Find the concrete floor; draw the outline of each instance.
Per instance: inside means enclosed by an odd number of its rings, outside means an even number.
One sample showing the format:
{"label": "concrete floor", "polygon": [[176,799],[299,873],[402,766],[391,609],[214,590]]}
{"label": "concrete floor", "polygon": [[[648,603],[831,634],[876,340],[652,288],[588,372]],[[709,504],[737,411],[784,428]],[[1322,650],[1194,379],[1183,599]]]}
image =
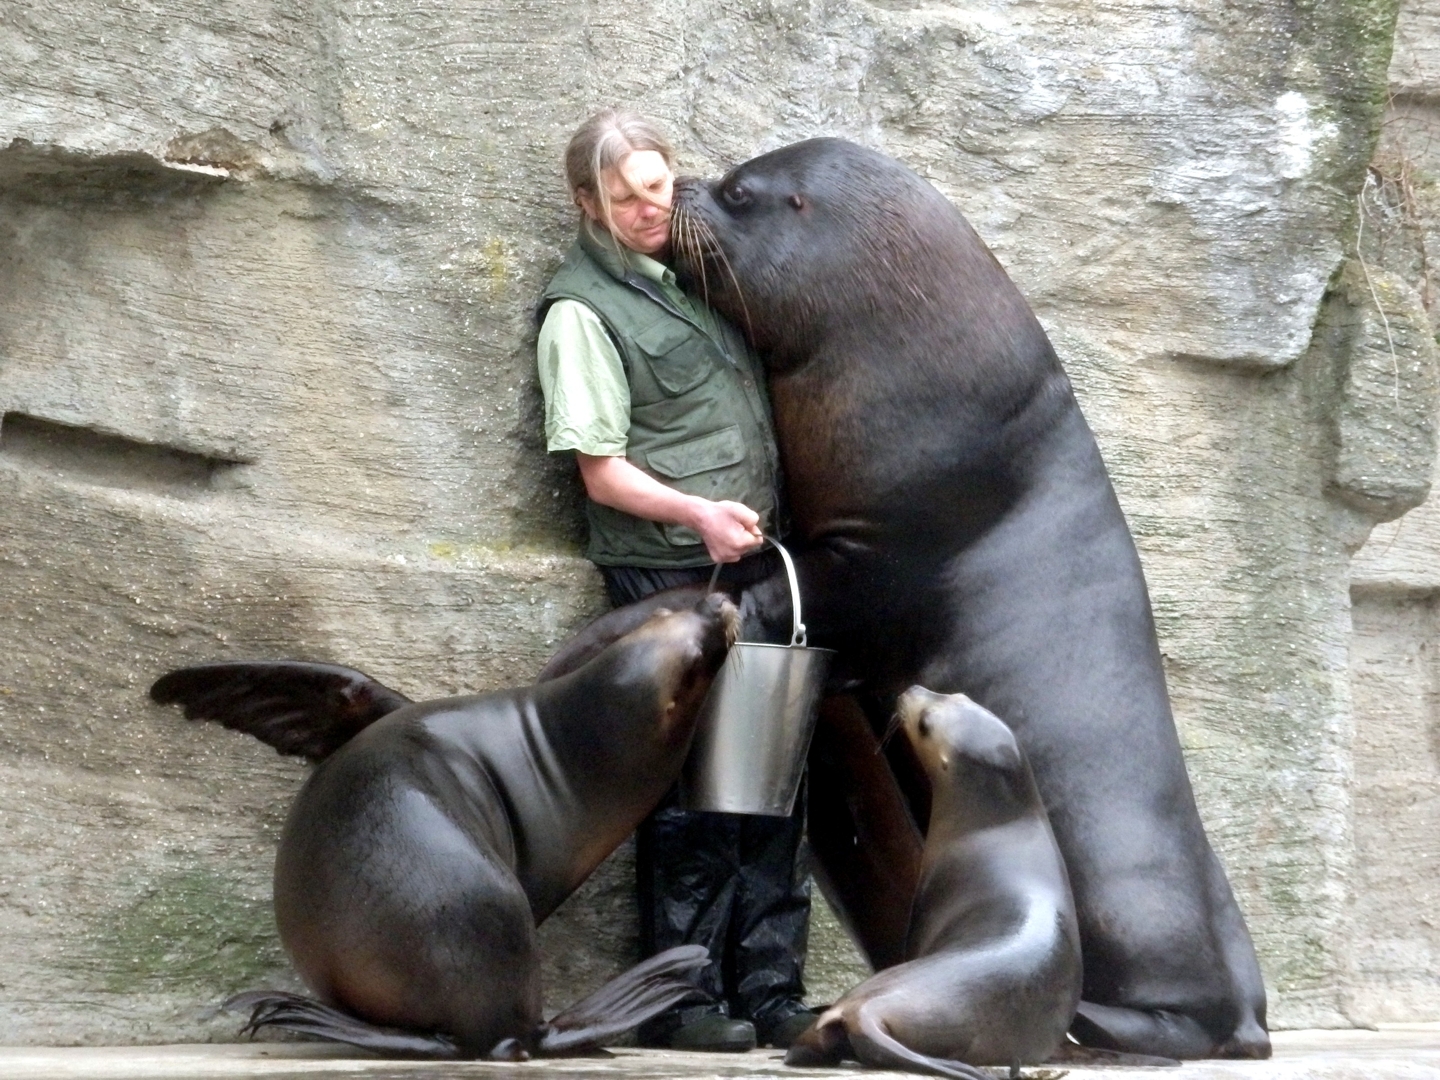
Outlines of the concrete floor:
{"label": "concrete floor", "polygon": [[[399,1062],[356,1056],[357,1052],[315,1043],[249,1043],[142,1047],[60,1048],[0,1047],[0,1080],[244,1080],[305,1077],[368,1080],[545,1080],[671,1080],[767,1080],[772,1077],[860,1080],[862,1073],[856,1065],[832,1070],[785,1069],[777,1051],[756,1051],[742,1056],[622,1049],[609,1059],[578,1059],[520,1064]],[[1268,1062],[1198,1062],[1171,1069],[1026,1068],[1026,1080],[1090,1080],[1150,1077],[1167,1080],[1440,1080],[1440,1024],[1386,1026],[1377,1031],[1303,1031],[1274,1034],[1275,1056]],[[864,1072],[877,1080],[910,1074]],[[994,1070],[997,1080],[1006,1070]]]}

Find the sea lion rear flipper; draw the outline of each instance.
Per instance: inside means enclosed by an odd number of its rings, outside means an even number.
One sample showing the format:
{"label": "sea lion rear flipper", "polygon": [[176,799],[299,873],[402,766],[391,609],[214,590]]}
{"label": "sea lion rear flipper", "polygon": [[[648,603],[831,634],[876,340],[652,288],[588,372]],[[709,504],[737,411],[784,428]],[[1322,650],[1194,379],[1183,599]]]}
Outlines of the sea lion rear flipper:
{"label": "sea lion rear flipper", "polygon": [[824,893],[877,971],[904,962],[912,902],[919,880],[924,837],[861,704],[852,696],[831,696],[823,699],[808,759],[808,841],[818,863],[817,877]]}
{"label": "sea lion rear flipper", "polygon": [[372,1025],[339,1010],[300,996],[281,992],[261,990],[238,994],[224,1002],[222,1008],[233,1011],[249,1011],[250,1018],[241,1029],[241,1033],[253,1035],[262,1027],[273,1026],[299,1034],[344,1043],[391,1056],[442,1059],[453,1059],[461,1056],[457,1044],[443,1035],[418,1033]]}
{"label": "sea lion rear flipper", "polygon": [[638,964],[555,1016],[545,1025],[537,1042],[537,1054],[541,1056],[562,1056],[582,1053],[626,1032],[688,997],[705,993],[680,977],[709,963],[708,951],[703,946],[687,945],[667,950]]}
{"label": "sea lion rear flipper", "polygon": [[284,754],[303,756],[312,761],[322,760],[377,719],[410,703],[409,699],[356,670],[337,665],[284,661],[205,664],[178,669],[159,678],[150,689],[150,698],[160,704],[181,704],[188,719],[213,720],[228,728],[249,733]]}
{"label": "sea lion rear flipper", "polygon": [[1134,1055],[1156,1056],[1165,1059],[1198,1059],[1212,1056],[1217,1040],[1192,1017],[1169,1010],[1142,1010],[1102,1005],[1081,1000],[1069,1030],[1083,1047],[1092,1047]]}
{"label": "sea lion rear flipper", "polygon": [[992,1074],[962,1061],[933,1058],[909,1049],[891,1036],[872,1010],[863,1007],[858,1014],[859,1031],[850,1031],[850,1043],[862,1064],[879,1069],[894,1069],[950,1077],[956,1080],[995,1080]]}
{"label": "sea lion rear flipper", "polygon": [[843,1018],[837,1015],[832,1019],[821,1017],[792,1042],[784,1057],[784,1064],[794,1067],[837,1067],[845,1058],[855,1059]]}

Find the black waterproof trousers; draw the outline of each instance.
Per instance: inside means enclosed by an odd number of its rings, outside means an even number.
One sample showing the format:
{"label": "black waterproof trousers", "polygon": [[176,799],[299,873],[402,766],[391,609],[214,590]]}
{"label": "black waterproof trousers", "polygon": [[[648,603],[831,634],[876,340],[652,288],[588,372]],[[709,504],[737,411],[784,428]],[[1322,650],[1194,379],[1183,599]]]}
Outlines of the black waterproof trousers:
{"label": "black waterproof trousers", "polygon": [[[708,1011],[725,1011],[732,1017],[752,1020],[762,1032],[800,1009],[804,991],[802,979],[810,908],[810,886],[800,850],[804,826],[803,791],[791,818],[683,811],[678,807],[673,790],[637,831],[637,881],[643,954],[647,956],[680,944],[700,944],[710,950],[711,964],[696,974],[697,984],[715,998],[715,1005],[683,1008],[656,1019],[641,1030],[642,1041],[662,1040],[671,1029]],[[667,570],[627,567],[601,567],[612,604],[621,606],[663,589],[708,581],[713,568]],[[782,569],[779,556],[769,549],[722,569],[722,584],[744,586]]]}

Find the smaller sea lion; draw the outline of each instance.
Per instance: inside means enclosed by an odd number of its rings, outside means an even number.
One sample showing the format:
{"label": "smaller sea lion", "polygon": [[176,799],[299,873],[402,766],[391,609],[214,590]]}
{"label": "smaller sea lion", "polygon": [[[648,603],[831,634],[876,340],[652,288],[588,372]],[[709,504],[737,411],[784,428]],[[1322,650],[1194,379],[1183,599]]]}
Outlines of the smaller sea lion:
{"label": "smaller sea lion", "polygon": [[250,1012],[249,1029],[276,1026],[396,1055],[519,1059],[588,1051],[696,992],[680,975],[708,962],[705,949],[686,945],[651,958],[544,1024],[535,929],[621,843],[678,777],[705,696],[739,625],[734,605],[717,593],[684,612],[660,611],[569,675],[517,690],[415,703],[350,668],[294,663],[204,665],[171,672],[150,688],[156,702],[182,704],[189,718],[212,719],[319,762],[292,805],[278,848],[274,903],[282,941],[305,982],[326,1004],[268,990],[241,995],[229,1003]]}
{"label": "smaller sea lion", "polygon": [[896,715],[929,778],[934,795],[907,937],[905,962],[875,973],[822,1013],[786,1054],[787,1065],[832,1065],[849,1056],[875,1068],[900,1069],[973,1080],[994,1080],[974,1066],[1008,1065],[1014,1074],[1022,1063],[1046,1062],[1061,1044],[1081,996],[1080,937],[1068,877],[1028,763],[1012,731],[994,715],[962,694],[942,695],[914,685],[899,698]]}

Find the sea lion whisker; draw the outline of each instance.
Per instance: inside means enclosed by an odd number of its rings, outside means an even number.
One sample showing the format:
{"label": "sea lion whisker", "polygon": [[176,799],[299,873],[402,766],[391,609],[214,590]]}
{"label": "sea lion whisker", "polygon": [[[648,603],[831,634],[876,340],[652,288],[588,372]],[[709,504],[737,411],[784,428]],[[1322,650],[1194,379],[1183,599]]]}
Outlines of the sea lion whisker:
{"label": "sea lion whisker", "polygon": [[688,216],[683,205],[678,203],[672,208],[671,219],[671,231],[672,263],[679,267],[687,267],[692,263]]}
{"label": "sea lion whisker", "polygon": [[901,713],[897,708],[874,750],[877,755],[882,753],[886,744],[902,726],[903,720]]}
{"label": "sea lion whisker", "polygon": [[[710,292],[708,280],[708,270],[706,264],[706,254],[714,251],[713,236],[702,235],[700,220],[691,216],[689,223],[693,264],[698,268],[701,276],[701,286],[704,299],[708,306],[710,302]],[[712,241],[707,245],[707,240]]]}
{"label": "sea lion whisker", "polygon": [[702,299],[708,306],[709,299],[708,276],[702,259],[699,254],[699,246],[693,235],[693,226],[687,221],[684,235],[687,261],[698,269],[699,275],[699,286]]}
{"label": "sea lion whisker", "polygon": [[754,329],[744,291],[726,253],[720,245],[708,223],[696,217],[697,232],[702,232],[706,241],[708,250],[728,277],[739,305],[747,336],[752,342],[755,340]]}
{"label": "sea lion whisker", "polygon": [[699,282],[702,299],[709,306],[709,295],[708,280],[700,241],[696,233],[695,218],[682,204],[677,209],[675,217],[679,228],[679,244],[686,263],[695,267],[699,273]]}

